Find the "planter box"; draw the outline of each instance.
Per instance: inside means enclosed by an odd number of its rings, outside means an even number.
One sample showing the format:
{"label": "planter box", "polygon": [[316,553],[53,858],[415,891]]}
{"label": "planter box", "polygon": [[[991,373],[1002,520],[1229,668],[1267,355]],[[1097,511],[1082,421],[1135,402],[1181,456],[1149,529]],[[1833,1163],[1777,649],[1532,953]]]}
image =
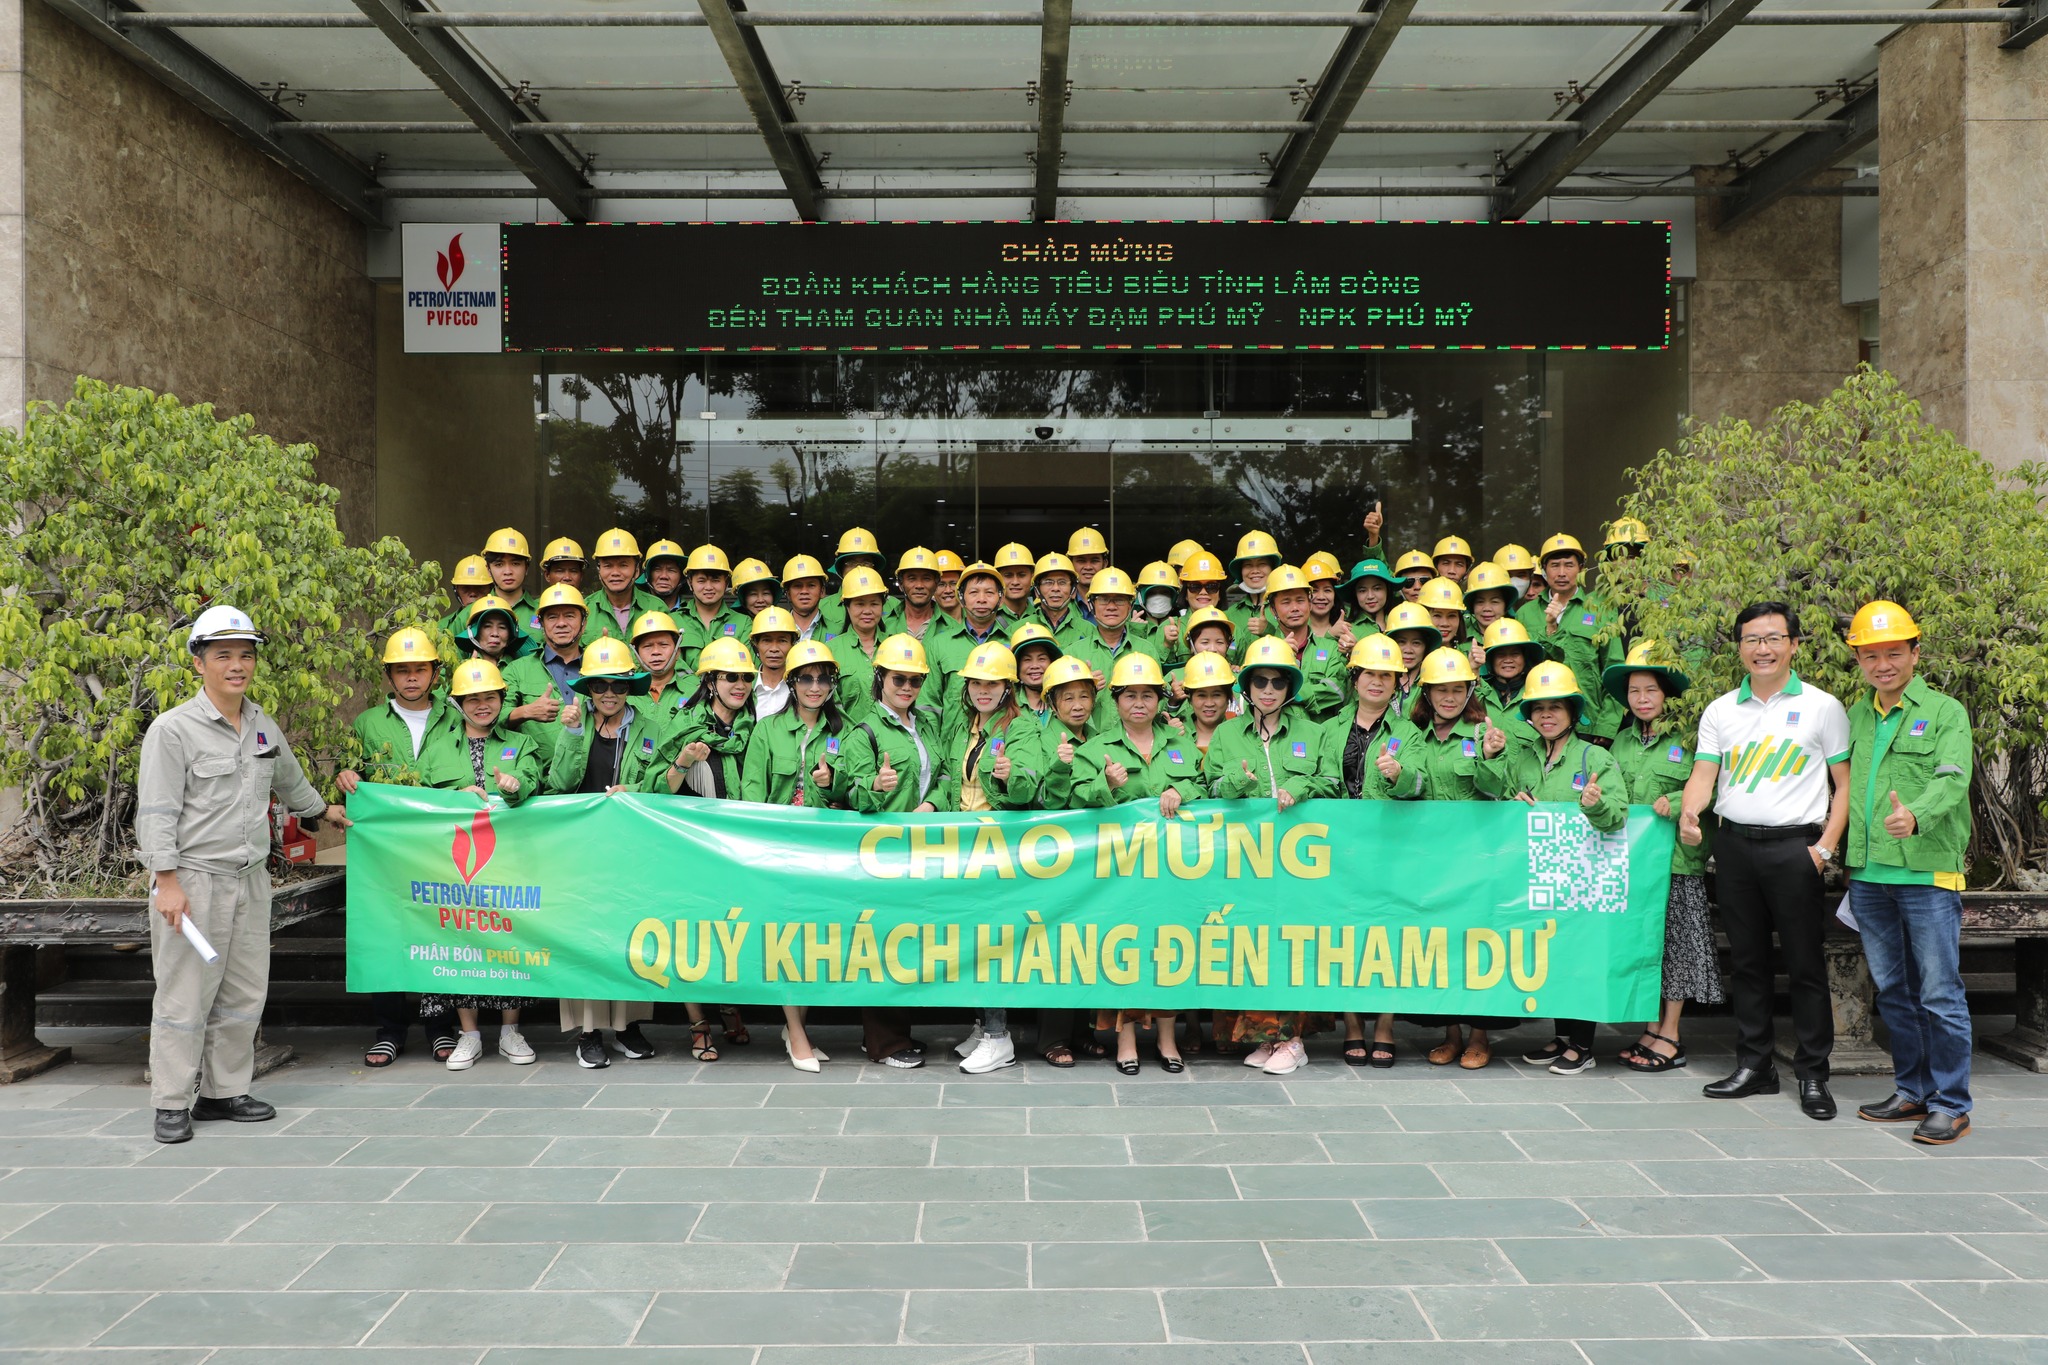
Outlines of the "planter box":
{"label": "planter box", "polygon": [[[35,1036],[36,948],[42,945],[148,943],[149,904],[146,899],[0,900],[0,1085],[23,1079],[68,1061],[70,1049],[44,1046]],[[276,888],[272,903],[272,932],[339,908],[344,904],[345,872],[340,871]],[[291,1060],[294,1054],[285,1044],[265,1044],[258,1034],[257,1071],[259,1075]]]}

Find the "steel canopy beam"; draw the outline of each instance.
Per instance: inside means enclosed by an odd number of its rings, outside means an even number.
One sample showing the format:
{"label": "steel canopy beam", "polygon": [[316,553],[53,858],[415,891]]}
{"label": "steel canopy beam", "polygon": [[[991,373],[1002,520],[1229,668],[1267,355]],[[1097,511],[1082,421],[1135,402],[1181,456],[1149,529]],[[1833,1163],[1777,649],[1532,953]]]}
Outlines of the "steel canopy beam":
{"label": "steel canopy beam", "polygon": [[1500,191],[1500,218],[1515,219],[1525,215],[1719,39],[1739,25],[1760,0],[1688,0],[1682,12],[1695,19],[1691,26],[1657,30],[1611,75],[1504,177]]}
{"label": "steel canopy beam", "polygon": [[1871,143],[1879,134],[1879,91],[1874,87],[1851,99],[1831,122],[1840,126],[1832,131],[1803,134],[1748,171],[1737,176],[1727,187],[1731,192],[1718,224],[1727,229],[1790,193],[1800,190],[1813,175],[1835,165],[1841,158]]}
{"label": "steel canopy beam", "polygon": [[497,80],[449,31],[415,27],[405,0],[353,0],[387,40],[435,84],[531,183],[571,221],[580,221],[586,216],[584,202],[589,188],[580,171],[553,141],[518,136],[518,127],[539,122],[530,109],[514,101]]}
{"label": "steel canopy beam", "polygon": [[1327,68],[1317,82],[1304,117],[1311,130],[1290,136],[1278,155],[1268,192],[1270,217],[1282,220],[1290,218],[1358,103],[1418,0],[1363,0],[1359,13],[1374,18],[1370,26],[1347,30]]}
{"label": "steel canopy beam", "polygon": [[1043,0],[1043,21],[1041,30],[1033,208],[1033,217],[1041,222],[1056,217],[1071,36],[1073,0]]}
{"label": "steel canopy beam", "polygon": [[2010,27],[1999,44],[2001,48],[2009,50],[2022,49],[2048,35],[2048,0],[2001,0],[2001,7],[2012,12]]}
{"label": "steel canopy beam", "polygon": [[126,31],[119,25],[120,12],[106,0],[50,0],[52,7],[127,60],[237,132],[367,225],[384,227],[384,215],[374,195],[375,180],[368,170],[330,145],[310,136],[286,137],[279,131],[293,122],[259,92],[175,34],[159,31]]}
{"label": "steel canopy beam", "polygon": [[822,182],[816,159],[804,139],[790,128],[795,118],[761,40],[752,28],[743,26],[739,16],[745,9],[744,0],[698,0],[699,10],[711,30],[735,82],[757,124],[771,158],[801,219],[818,219]]}

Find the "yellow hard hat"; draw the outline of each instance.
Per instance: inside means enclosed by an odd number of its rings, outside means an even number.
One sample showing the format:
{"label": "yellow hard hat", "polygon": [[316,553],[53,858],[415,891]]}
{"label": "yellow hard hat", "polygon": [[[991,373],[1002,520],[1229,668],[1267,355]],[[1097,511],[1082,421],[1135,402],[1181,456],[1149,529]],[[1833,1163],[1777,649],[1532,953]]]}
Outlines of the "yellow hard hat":
{"label": "yellow hard hat", "polygon": [[1405,630],[1425,631],[1433,640],[1432,648],[1441,644],[1442,637],[1426,609],[1416,602],[1400,602],[1393,607],[1388,614],[1385,625],[1385,633],[1392,637]]}
{"label": "yellow hard hat", "polygon": [[921,546],[913,546],[900,556],[895,572],[899,575],[908,570],[916,570],[936,573],[939,568],[933,551]]}
{"label": "yellow hard hat", "polygon": [[526,538],[516,529],[506,527],[495,531],[488,537],[481,553],[485,555],[500,554],[530,559],[530,551]]}
{"label": "yellow hard hat", "polygon": [[1431,611],[1444,611],[1463,612],[1465,605],[1464,591],[1452,579],[1436,577],[1423,583],[1415,604]]}
{"label": "yellow hard hat", "polygon": [[878,572],[864,564],[850,569],[842,579],[840,595],[842,602],[860,597],[874,595],[887,595],[887,584]]}
{"label": "yellow hard hat", "polygon": [[1070,655],[1061,655],[1048,665],[1042,679],[1042,687],[1045,693],[1049,694],[1061,686],[1077,682],[1085,683],[1092,689],[1097,686],[1093,671],[1088,663]]}
{"label": "yellow hard hat", "polygon": [[1523,654],[1526,664],[1531,668],[1546,662],[1550,656],[1546,647],[1533,639],[1520,621],[1510,615],[1487,625],[1482,637],[1482,645],[1490,664],[1493,655],[1498,652],[1519,651]]}
{"label": "yellow hard hat", "polygon": [[731,565],[724,551],[715,545],[703,544],[690,551],[685,564],[685,572],[717,572],[731,574]]}
{"label": "yellow hard hat", "polygon": [[838,670],[837,660],[825,642],[814,639],[798,640],[792,647],[785,661],[785,669],[792,674],[809,665],[822,664],[834,670]]}
{"label": "yellow hard hat", "polygon": [[757,674],[758,668],[752,655],[745,645],[733,637],[721,636],[706,644],[700,652],[695,672],[701,675],[713,672],[730,672]]}
{"label": "yellow hard hat", "polygon": [[494,593],[480,598],[471,604],[465,617],[465,625],[472,633],[483,615],[493,611],[501,612],[511,619],[515,630],[517,626],[515,605],[510,601]]}
{"label": "yellow hard hat", "polygon": [[1576,555],[1582,562],[1585,558],[1585,552],[1580,542],[1574,537],[1564,532],[1552,536],[1543,542],[1538,557],[1541,562],[1567,554]]}
{"label": "yellow hard hat", "polygon": [[1911,615],[1897,603],[1880,598],[1857,609],[1846,637],[1846,643],[1854,648],[1890,642],[1920,639],[1921,632]]}
{"label": "yellow hard hat", "polygon": [[458,698],[474,694],[505,690],[505,683],[497,666],[488,659],[471,657],[456,668],[449,690],[450,697]]}
{"label": "yellow hard hat", "polygon": [[878,542],[872,532],[860,527],[853,527],[841,534],[836,545],[834,567],[835,572],[844,572],[843,560],[850,555],[871,555],[879,561],[881,554]]}
{"label": "yellow hard hat", "polygon": [[1136,581],[1140,588],[1159,588],[1169,590],[1177,590],[1180,586],[1180,580],[1173,566],[1168,561],[1153,561],[1143,567]]}
{"label": "yellow hard hat", "polygon": [[1179,575],[1183,584],[1202,582],[1223,582],[1229,576],[1218,559],[1205,551],[1199,550],[1182,563],[1179,569]]}
{"label": "yellow hard hat", "polygon": [[980,644],[972,651],[959,671],[959,675],[964,678],[987,681],[1018,682],[1016,659],[1010,648],[998,641],[991,640]]}
{"label": "yellow hard hat", "polygon": [[1316,582],[1325,580],[1336,581],[1344,576],[1342,566],[1334,555],[1326,551],[1317,551],[1308,557],[1301,566],[1301,571],[1309,581]]}
{"label": "yellow hard hat", "polygon": [[801,633],[792,614],[784,608],[771,606],[762,610],[753,617],[748,638],[755,639],[765,634],[784,633],[794,636]]}
{"label": "yellow hard hat", "polygon": [[468,555],[458,560],[453,567],[449,581],[452,586],[474,586],[491,587],[494,583],[484,559],[479,555]]}
{"label": "yellow hard hat", "polygon": [[1278,566],[1282,557],[1276,542],[1271,535],[1261,530],[1251,530],[1240,537],[1229,567],[1231,572],[1236,573],[1242,564],[1249,560],[1270,559]]}
{"label": "yellow hard hat", "polygon": [[1401,555],[1394,567],[1396,573],[1402,575],[1414,570],[1427,570],[1433,575],[1435,571],[1434,559],[1418,550],[1413,550]]}
{"label": "yellow hard hat", "polygon": [[1224,655],[1205,651],[1191,657],[1182,672],[1183,688],[1190,690],[1206,687],[1226,687],[1235,685],[1237,674]]}
{"label": "yellow hard hat", "polygon": [[914,674],[928,674],[930,670],[923,644],[915,637],[902,632],[890,636],[881,642],[874,657],[873,666],[875,672],[889,671]]}
{"label": "yellow hard hat", "polygon": [[549,586],[542,592],[537,601],[536,616],[540,615],[550,608],[560,606],[571,606],[587,615],[587,603],[571,584],[558,583]]}
{"label": "yellow hard hat", "polygon": [[1063,650],[1057,638],[1049,629],[1035,621],[1025,621],[1018,624],[1009,636],[1009,645],[1014,655],[1021,655],[1027,646],[1038,644],[1050,647],[1057,656]]}
{"label": "yellow hard hat", "polygon": [[687,561],[687,552],[679,543],[668,539],[659,539],[646,549],[644,561],[649,567],[658,559],[673,559],[679,561]]}
{"label": "yellow hard hat", "polygon": [[631,533],[621,528],[612,528],[601,534],[596,543],[595,555],[600,558],[609,557],[627,557],[640,558],[640,549],[637,540]]}
{"label": "yellow hard hat", "polygon": [[1464,652],[1450,648],[1438,648],[1427,654],[1422,661],[1418,673],[1418,681],[1424,685],[1448,684],[1460,682],[1477,682],[1477,676]]}
{"label": "yellow hard hat", "polygon": [[610,636],[603,636],[591,644],[578,663],[579,678],[570,683],[573,689],[580,692],[589,690],[581,685],[591,678],[622,678],[633,684],[635,692],[644,692],[648,677],[640,668],[637,658],[626,643]]}
{"label": "yellow hard hat", "polygon": [[1004,545],[996,551],[992,563],[998,570],[1015,567],[1030,568],[1034,566],[1034,560],[1028,548],[1020,543],[1011,542]]}
{"label": "yellow hard hat", "polygon": [[548,543],[543,553],[541,563],[543,568],[556,563],[572,562],[585,563],[586,557],[579,543],[569,537],[558,537]]}
{"label": "yellow hard hat", "polygon": [[1507,571],[1494,561],[1481,561],[1469,571],[1462,589],[1466,602],[1481,592],[1493,591],[1505,593],[1509,608],[1513,607],[1519,594]]}
{"label": "yellow hard hat", "polygon": [[1312,584],[1302,569],[1293,565],[1283,564],[1273,570],[1268,578],[1265,591],[1269,599],[1283,591],[1298,590],[1307,592]]}
{"label": "yellow hard hat", "polygon": [[1185,619],[1182,639],[1190,638],[1199,627],[1210,624],[1222,625],[1234,641],[1235,635],[1235,624],[1225,612],[1215,607],[1201,607],[1190,612]]}
{"label": "yellow hard hat", "polygon": [[1163,671],[1157,660],[1146,653],[1132,652],[1124,655],[1115,662],[1110,672],[1109,684],[1112,690],[1133,685],[1150,685],[1164,689],[1165,683]]}
{"label": "yellow hard hat", "polygon": [[395,632],[387,639],[381,662],[385,665],[416,662],[439,664],[438,654],[431,637],[420,627],[407,627]]}
{"label": "yellow hard hat", "polygon": [[1091,527],[1082,527],[1073,532],[1065,552],[1069,558],[1080,555],[1108,555],[1108,549],[1106,541],[1099,531]]}
{"label": "yellow hard hat", "polygon": [[1690,688],[1690,679],[1677,665],[1675,659],[1655,640],[1643,639],[1631,646],[1623,663],[1609,666],[1601,673],[1602,688],[1608,695],[1625,704],[1630,676],[1640,671],[1654,675],[1667,695],[1682,695]]}
{"label": "yellow hard hat", "polygon": [[643,637],[657,633],[667,633],[679,636],[680,632],[677,622],[667,612],[651,611],[641,614],[632,624],[630,634],[631,640],[636,643]]}
{"label": "yellow hard hat", "polygon": [[1001,575],[996,567],[978,560],[961,568],[957,585],[963,589],[969,580],[976,577],[992,579],[1000,588],[1002,580]]}
{"label": "yellow hard hat", "polygon": [[1166,562],[1177,571],[1194,555],[1205,552],[1199,543],[1191,539],[1182,539],[1174,544],[1167,553]]}
{"label": "yellow hard hat", "polygon": [[1079,578],[1071,562],[1065,555],[1055,552],[1050,552],[1037,560],[1034,569],[1034,580],[1055,572],[1066,573],[1071,577]]}
{"label": "yellow hard hat", "polygon": [[1088,593],[1090,597],[1109,595],[1136,597],[1136,589],[1128,575],[1121,570],[1111,566],[1098,571],[1089,582]]}
{"label": "yellow hard hat", "polygon": [[783,586],[787,587],[790,583],[811,578],[823,579],[827,576],[823,565],[815,558],[809,555],[799,554],[787,560],[783,568],[781,579]]}
{"label": "yellow hard hat", "polygon": [[777,589],[781,586],[766,563],[756,558],[745,558],[731,569],[731,589],[736,592],[750,585],[766,582]]}
{"label": "yellow hard hat", "polygon": [[1470,543],[1458,536],[1447,536],[1440,539],[1433,548],[1432,561],[1452,556],[1460,556],[1470,560],[1474,557]]}
{"label": "yellow hard hat", "polygon": [[1603,549],[1611,549],[1616,547],[1648,544],[1650,537],[1647,526],[1637,518],[1623,517],[1617,519],[1608,526]]}
{"label": "yellow hard hat", "polygon": [[943,548],[934,552],[934,566],[942,575],[948,572],[961,572],[965,567],[964,562],[956,552]]}
{"label": "yellow hard hat", "polygon": [[1563,700],[1571,702],[1575,712],[1583,707],[1585,699],[1573,670],[1562,663],[1548,662],[1537,666],[1531,672],[1519,699],[1519,708],[1526,719],[1535,702],[1549,700]]}
{"label": "yellow hard hat", "polygon": [[1493,555],[1492,562],[1508,573],[1533,571],[1537,567],[1533,558],[1527,548],[1517,543],[1510,542],[1499,548]]}
{"label": "yellow hard hat", "polygon": [[1291,680],[1290,696],[1299,693],[1303,679],[1297,654],[1285,640],[1276,636],[1268,635],[1254,639],[1246,648],[1238,670],[1240,677],[1258,668],[1276,669],[1286,674]]}
{"label": "yellow hard hat", "polygon": [[1350,654],[1348,664],[1351,669],[1403,674],[1407,671],[1397,642],[1385,634],[1375,634],[1357,641]]}

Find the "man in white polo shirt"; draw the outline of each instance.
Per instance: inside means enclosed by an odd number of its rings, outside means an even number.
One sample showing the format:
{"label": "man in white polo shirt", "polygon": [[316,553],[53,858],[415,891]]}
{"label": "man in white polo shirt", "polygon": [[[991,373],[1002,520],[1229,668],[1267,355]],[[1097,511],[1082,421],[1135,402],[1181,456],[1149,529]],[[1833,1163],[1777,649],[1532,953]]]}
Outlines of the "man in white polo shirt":
{"label": "man in white polo shirt", "polygon": [[1694,768],[1683,794],[1679,837],[1694,846],[1702,840],[1700,818],[1711,806],[1719,820],[1716,843],[1717,901],[1731,956],[1730,1000],[1738,1031],[1736,1070],[1702,1089],[1708,1098],[1729,1099],[1779,1092],[1780,1082],[1774,1059],[1772,937],[1775,932],[1788,982],[1801,1110],[1811,1119],[1832,1120],[1838,1111],[1828,1088],[1833,1022],[1822,947],[1826,926],[1822,873],[1841,845],[1847,822],[1850,731],[1844,707],[1835,697],[1802,683],[1791,667],[1801,641],[1796,611],[1782,602],[1759,602],[1740,611],[1734,629],[1747,681],[1711,702],[1701,719]]}

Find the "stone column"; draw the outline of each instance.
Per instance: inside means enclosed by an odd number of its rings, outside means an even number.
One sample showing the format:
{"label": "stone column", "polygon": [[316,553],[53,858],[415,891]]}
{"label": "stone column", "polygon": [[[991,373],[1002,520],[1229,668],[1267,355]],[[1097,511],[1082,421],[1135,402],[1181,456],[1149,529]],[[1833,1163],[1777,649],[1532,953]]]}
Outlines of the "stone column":
{"label": "stone column", "polygon": [[[2001,468],[2048,456],[2048,190],[2041,171],[2048,163],[2048,42],[2012,52],[1999,48],[2002,25],[1908,25],[1886,42],[1881,54],[1879,270],[1883,362],[1922,404],[1926,419],[1949,428]],[[1996,0],[1960,0],[1968,7],[1991,7]]]}
{"label": "stone column", "polygon": [[26,403],[26,341],[24,179],[23,175],[24,111],[22,80],[23,38],[23,0],[0,0],[0,423],[19,427]]}

